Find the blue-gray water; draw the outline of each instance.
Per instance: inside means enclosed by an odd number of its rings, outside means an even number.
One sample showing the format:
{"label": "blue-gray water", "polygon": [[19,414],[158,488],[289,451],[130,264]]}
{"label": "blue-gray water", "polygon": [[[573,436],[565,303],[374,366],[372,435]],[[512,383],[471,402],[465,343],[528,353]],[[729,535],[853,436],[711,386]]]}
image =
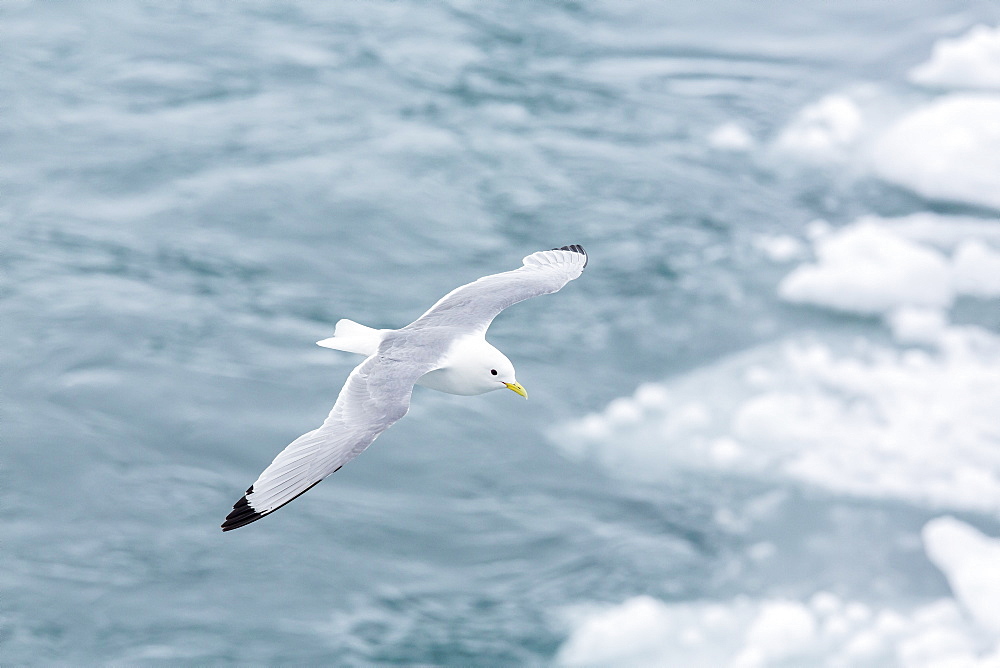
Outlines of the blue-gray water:
{"label": "blue-gray water", "polygon": [[[860,215],[967,210],[929,202],[870,176],[712,148],[707,136],[734,120],[763,146],[804,106],[838,90],[865,84],[896,92],[939,37],[1000,19],[996,3],[949,0],[899,4],[844,2],[698,2],[4,3],[0,8],[0,301],[2,385],[0,660],[5,663],[540,665],[551,661],[574,628],[568,612],[646,595],[665,601],[808,596],[821,589],[874,605],[916,605],[950,591],[919,546],[920,528],[935,512],[904,501],[845,497],[823,489],[695,471],[644,483],[610,474],[592,459],[566,457],[551,433],[638,387],[712,364],[725,356],[805,330],[880,337],[878,322],[782,303],[775,288],[789,268],[767,259],[754,240],[800,230],[813,218],[843,225]],[[218,530],[231,505],[285,443],[320,424],[356,359],[314,346],[344,316],[375,327],[402,327],[455,285],[516,266],[529,251],[579,242],[592,256],[586,273],[560,293],[515,306],[493,323],[490,340],[512,358],[531,401],[503,392],[465,399],[417,389],[410,414],[356,461],[272,517],[230,534]],[[748,534],[717,520],[773,488],[794,499]],[[744,557],[761,540],[778,551],[764,566]],[[989,321],[994,304],[966,307],[969,321]],[[972,515],[970,521],[989,531],[996,517]]]}

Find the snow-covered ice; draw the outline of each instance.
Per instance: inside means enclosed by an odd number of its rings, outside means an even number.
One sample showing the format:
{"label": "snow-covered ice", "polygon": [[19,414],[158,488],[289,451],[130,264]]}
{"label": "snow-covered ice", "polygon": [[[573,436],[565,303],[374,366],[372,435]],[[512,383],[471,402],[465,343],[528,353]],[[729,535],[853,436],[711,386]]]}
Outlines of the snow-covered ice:
{"label": "snow-covered ice", "polygon": [[993,249],[985,243],[976,239],[969,239],[960,245],[954,254],[954,287],[958,292],[985,298],[1000,297],[1000,253]]}
{"label": "snow-covered ice", "polygon": [[975,219],[924,214],[897,219],[867,217],[837,230],[814,224],[814,260],[794,268],[780,284],[779,293],[786,300],[851,313],[882,316],[899,348],[877,340],[844,341],[828,334],[790,336],[660,383],[648,383],[596,413],[551,431],[551,439],[572,456],[593,459],[617,475],[654,481],[678,469],[699,469],[818,487],[848,495],[897,499],[928,507],[961,509],[1000,514],[1000,438],[996,408],[1000,403],[1000,336],[979,327],[951,325],[949,307],[962,295],[988,299],[997,297],[997,224]]}
{"label": "snow-covered ice", "polygon": [[874,144],[872,162],[876,174],[885,180],[908,189],[927,199],[955,202],[1000,210],[1000,96],[987,95],[953,94],[937,99],[904,116],[887,129]]}
{"label": "snow-covered ice", "polygon": [[923,529],[923,538],[929,558],[943,571],[956,598],[969,613],[977,624],[1000,637],[1000,540],[988,538],[971,526],[951,517],[942,517],[929,522]]}
{"label": "snow-covered ice", "polygon": [[756,141],[743,126],[735,122],[727,122],[717,127],[709,134],[708,139],[709,145],[717,149],[726,151],[739,152],[748,151],[756,146]]}
{"label": "snow-covered ice", "polygon": [[922,85],[941,88],[1000,89],[1000,27],[977,25],[961,36],[950,39],[942,39],[935,43],[930,59],[911,70],[909,77],[911,81]]}
{"label": "snow-covered ice", "polygon": [[[868,215],[838,230],[819,233],[813,242],[816,261],[799,265],[783,279],[778,288],[779,295],[787,301],[865,315],[885,315],[896,321],[914,322],[914,311],[922,311],[926,323],[929,312],[941,313],[960,295],[988,298],[1000,297],[1000,250],[1000,221],[986,221],[968,218],[920,214],[891,220]],[[904,314],[891,315],[902,309]]]}
{"label": "snow-covered ice", "polygon": [[941,39],[934,45],[931,58],[910,71],[910,81],[935,89],[957,91],[937,98],[898,119],[874,144],[872,158],[873,169],[880,177],[929,199],[956,202],[995,209],[1000,208],[1000,98],[993,91],[1000,90],[1000,27],[976,25],[959,37]]}
{"label": "snow-covered ice", "polygon": [[[870,174],[928,200],[968,205],[973,213],[961,217],[923,211],[892,219],[866,214],[847,224],[817,220],[790,232],[753,236],[753,247],[774,263],[793,263],[776,290],[785,303],[834,311],[855,328],[849,336],[827,328],[808,333],[794,333],[661,382],[648,382],[596,412],[550,430],[550,438],[570,457],[592,461],[614,476],[654,484],[687,472],[753,480],[771,487],[815,488],[846,497],[893,500],[925,514],[951,510],[1000,517],[1000,336],[987,315],[984,326],[960,325],[972,305],[1000,298],[1000,219],[991,213],[976,215],[975,210],[1000,208],[1000,27],[977,26],[935,43],[930,59],[909,71],[913,101],[888,100],[891,93],[832,93],[797,112],[770,145],[778,156]],[[925,556],[943,574],[953,595],[935,600],[872,601],[821,591],[803,599],[777,592],[719,600],[671,602],[640,594],[611,607],[575,610],[571,633],[556,657],[561,665],[696,666],[870,666],[1000,668],[1000,540],[947,515],[927,521],[920,533]],[[738,124],[726,123],[709,135],[709,144],[719,150],[756,152],[757,144]],[[781,559],[781,541],[755,535],[742,553],[749,561]],[[720,526],[736,526],[722,509],[714,516]]]}
{"label": "snow-covered ice", "polygon": [[1000,665],[1000,638],[996,624],[1000,621],[1000,539],[989,537],[965,523],[948,517],[931,520],[924,529],[925,551],[950,582],[956,596],[909,606],[877,606],[859,600],[847,600],[823,590],[801,601],[784,598],[755,599],[743,596],[729,600],[670,603],[647,596],[637,596],[605,609],[576,614],[572,632],[557,654],[557,663],[567,666],[669,666],[754,668],[768,666],[825,666],[930,668],[934,667],[995,668]]}
{"label": "snow-covered ice", "polygon": [[953,300],[948,262],[944,255],[933,249],[910,241],[870,222],[861,222],[817,240],[815,247],[817,262],[798,266],[779,285],[779,295],[787,301],[812,304],[843,311],[865,314],[881,314],[901,306],[947,308]]}
{"label": "snow-covered ice", "polygon": [[893,335],[894,340],[902,344],[916,344],[935,345],[939,343],[948,326],[948,316],[942,309],[902,306],[889,312],[886,317],[886,321]]}
{"label": "snow-covered ice", "polygon": [[855,347],[801,339],[759,348],[664,383],[641,386],[633,397],[616,399],[606,410],[552,431],[552,437],[569,455],[593,459],[618,476],[653,481],[685,469],[722,471],[731,475],[815,486],[847,495],[896,499],[936,508],[964,509],[1000,514],[1000,433],[997,429],[996,408],[1000,403],[1000,338],[976,328],[951,327],[941,334],[939,351],[897,350],[868,342]]}
{"label": "snow-covered ice", "polygon": [[786,234],[769,236],[763,234],[754,239],[754,246],[761,251],[772,261],[778,263],[784,263],[802,259],[807,253],[807,249],[801,240]]}
{"label": "snow-covered ice", "polygon": [[845,95],[831,94],[804,108],[793,118],[777,138],[775,146],[780,151],[810,160],[825,160],[843,157],[845,150],[858,139],[864,125],[864,119],[861,109],[853,99]]}

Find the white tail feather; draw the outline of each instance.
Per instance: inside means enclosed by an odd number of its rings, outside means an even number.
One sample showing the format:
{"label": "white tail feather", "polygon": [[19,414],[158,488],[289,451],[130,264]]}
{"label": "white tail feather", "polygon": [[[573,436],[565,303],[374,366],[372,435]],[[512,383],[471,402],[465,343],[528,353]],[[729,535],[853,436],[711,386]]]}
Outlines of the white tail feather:
{"label": "white tail feather", "polygon": [[368,327],[347,319],[341,319],[335,326],[334,336],[317,342],[317,345],[332,349],[368,356],[374,353],[380,344],[385,330],[381,330]]}

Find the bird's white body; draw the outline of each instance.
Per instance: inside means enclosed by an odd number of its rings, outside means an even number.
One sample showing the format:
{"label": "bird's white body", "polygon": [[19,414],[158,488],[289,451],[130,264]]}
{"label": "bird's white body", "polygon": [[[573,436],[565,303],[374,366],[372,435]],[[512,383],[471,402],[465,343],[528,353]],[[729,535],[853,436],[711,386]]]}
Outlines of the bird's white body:
{"label": "bird's white body", "polygon": [[407,413],[414,384],[457,395],[476,395],[507,388],[526,398],[528,394],[516,380],[513,365],[506,356],[486,341],[485,334],[492,320],[508,306],[538,295],[553,293],[581,274],[588,261],[583,247],[575,245],[534,253],[524,258],[522,268],[488,276],[458,288],[444,296],[415,321],[400,329],[374,329],[346,319],[338,322],[333,337],[317,342],[320,346],[362,355],[366,358],[351,373],[323,425],[299,437],[280,452],[235,505],[221,528],[226,531],[242,527],[280,508],[334,472],[365,450],[379,435]]}
{"label": "bird's white body", "polygon": [[[426,373],[417,380],[415,384],[450,394],[469,396],[482,394],[517,384],[513,365],[505,355],[485,340],[485,330],[455,339],[443,357],[438,368]],[[320,346],[362,355],[367,357],[376,352],[386,333],[396,330],[374,329],[343,318],[336,324],[334,336],[317,342]]]}

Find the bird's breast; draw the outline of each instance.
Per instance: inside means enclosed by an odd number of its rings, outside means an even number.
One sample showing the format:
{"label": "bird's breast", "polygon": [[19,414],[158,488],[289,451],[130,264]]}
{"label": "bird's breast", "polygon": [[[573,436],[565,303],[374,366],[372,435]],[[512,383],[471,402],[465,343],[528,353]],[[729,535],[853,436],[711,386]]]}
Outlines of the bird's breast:
{"label": "bird's breast", "polygon": [[432,389],[451,394],[469,396],[485,393],[479,386],[473,387],[467,382],[463,382],[462,377],[451,369],[445,368],[433,370],[425,374],[418,379],[416,384]]}

